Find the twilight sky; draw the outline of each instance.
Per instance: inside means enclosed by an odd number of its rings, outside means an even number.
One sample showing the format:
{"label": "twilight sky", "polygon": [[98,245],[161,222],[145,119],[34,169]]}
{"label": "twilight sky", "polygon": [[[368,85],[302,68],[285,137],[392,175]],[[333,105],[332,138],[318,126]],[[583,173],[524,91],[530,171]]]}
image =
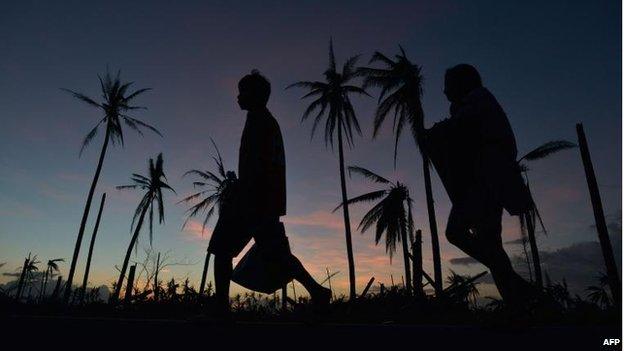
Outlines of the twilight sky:
{"label": "twilight sky", "polygon": [[[114,186],[128,183],[131,172],[145,173],[147,159],[163,151],[168,179],[179,195],[169,194],[166,204],[166,224],[155,228],[154,248],[190,265],[172,267],[163,276],[198,280],[209,233],[202,237],[198,221],[181,232],[185,207],[175,203],[192,191],[191,180],[180,178],[190,168],[212,169],[210,136],[219,144],[228,168],[236,169],[239,140],[245,116],[236,105],[236,83],[240,77],[256,67],[271,80],[273,92],[269,106],[283,128],[287,162],[288,214],[284,219],[293,250],[316,277],[322,277],[326,267],[341,272],[333,285],[342,291],[348,287],[342,216],[330,212],[340,200],[337,155],[325,147],[321,137],[310,140],[310,125],[299,122],[306,103],[299,100],[302,92],[282,89],[296,80],[319,80],[327,62],[328,39],[333,36],[338,62],[360,52],[364,65],[375,49],[393,55],[400,43],[414,62],[422,65],[425,78],[423,102],[428,125],[447,116],[448,104],[441,91],[445,68],[464,61],[478,67],[485,82],[507,112],[517,138],[520,155],[550,139],[576,140],[574,123],[584,122],[606,212],[620,253],[621,237],[621,4],[617,1],[534,1],[511,2],[489,1],[361,1],[239,2],[108,1],[88,4],[80,1],[48,2],[24,1],[4,3],[0,15],[0,263],[6,262],[0,273],[14,272],[30,251],[45,259],[71,256],[81,214],[102,141],[103,132],[79,159],[80,142],[101,114],[58,90],[63,86],[99,98],[98,73],[121,68],[123,78],[154,89],[137,101],[150,109],[134,115],[162,130],[164,138],[148,133],[143,138],[127,130],[125,148],[109,149],[92,209],[75,281],[81,281],[88,242],[102,191],[109,193],[95,249],[91,284],[111,284],[130,238],[130,220],[140,194],[114,190]],[[538,237],[547,270],[555,280],[564,277],[581,287],[591,285],[601,263],[596,251],[593,218],[578,150],[569,150],[530,165],[532,188],[550,233]],[[416,202],[414,213],[418,227],[423,228],[425,270],[433,272],[420,158],[412,140],[405,138],[400,145],[398,169],[393,169],[390,125],[375,142],[371,138],[375,99],[353,99],[364,134],[346,154],[347,164],[365,167],[408,184]],[[389,285],[391,272],[399,282],[402,270],[400,255],[390,264],[383,246],[375,247],[371,232],[353,236],[359,291],[371,276]],[[465,257],[442,237],[450,204],[436,176],[434,183],[444,269],[465,273],[481,272],[485,267],[451,259]],[[504,241],[512,241],[520,237],[515,218],[505,217]],[[347,183],[350,196],[370,190],[372,185],[355,178]],[[354,206],[352,218],[354,229],[367,207]],[[507,244],[510,254],[519,254],[521,246]],[[491,284],[484,284],[483,294],[494,294]],[[575,267],[567,269],[558,263],[575,261]],[[1,275],[0,284],[11,279]],[[140,245],[149,245],[145,235]]]}

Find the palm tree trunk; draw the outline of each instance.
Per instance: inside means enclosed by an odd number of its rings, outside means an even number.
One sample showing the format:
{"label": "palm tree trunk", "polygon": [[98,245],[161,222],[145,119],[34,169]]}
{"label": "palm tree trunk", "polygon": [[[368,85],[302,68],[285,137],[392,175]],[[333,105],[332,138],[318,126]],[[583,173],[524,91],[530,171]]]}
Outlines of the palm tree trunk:
{"label": "palm tree trunk", "polygon": [[64,302],[67,303],[70,297],[75,270],[77,263],[82,240],[93,196],[100,174],[107,149],[108,143],[109,143],[110,129],[107,124],[104,142],[101,151],[96,169],[87,198],[80,225],[69,271],[64,294]]}
{"label": "palm tree trunk", "polygon": [[343,215],[344,219],[347,254],[349,275],[349,292],[350,300],[354,301],[356,298],[356,287],[355,268],[352,244],[352,239],[348,207],[347,202],[348,201],[345,176],[344,163],[343,138],[342,137],[342,125],[339,121],[338,126],[339,166],[341,186]]}
{"label": "palm tree trunk", "polygon": [[160,252],[159,252],[157,257],[156,270],[154,276],[154,301],[158,301],[159,299],[159,291],[158,278],[158,274],[160,267]]}
{"label": "palm tree trunk", "polygon": [[202,274],[200,285],[199,293],[200,297],[203,293],[205,288],[206,279],[209,266],[210,258],[211,254],[209,250],[206,253],[205,261]]}
{"label": "palm tree trunk", "polygon": [[106,193],[103,193],[96,221],[89,248],[86,265],[82,286],[80,293],[80,297],[79,302],[82,303],[84,296],[86,292],[91,263],[93,250],[96,237],[98,230],[105,201],[106,197]]}
{"label": "palm tree trunk", "polygon": [[133,290],[134,281],[136,268],[136,264],[131,266],[130,267],[130,268],[128,276],[128,280],[125,293],[124,300],[125,303],[129,303],[131,299]]}
{"label": "palm tree trunk", "polygon": [[29,264],[29,258],[25,258],[24,264],[19,278],[18,283],[16,294],[16,300],[18,300],[21,298],[22,290],[23,290],[24,282],[26,274],[27,267]]}
{"label": "palm tree trunk", "polygon": [[425,153],[422,153],[423,165],[423,172],[425,184],[426,199],[429,222],[431,237],[434,274],[434,279],[435,283],[434,288],[437,297],[441,296],[442,292],[442,281],[441,258],[435,211],[432,189],[430,171],[430,163],[428,157]]}
{"label": "palm tree trunk", "polygon": [[62,280],[62,276],[58,276],[57,281],[55,287],[53,291],[52,297],[55,301],[59,295],[61,287]]}
{"label": "palm tree trunk", "polygon": [[403,255],[405,275],[405,280],[404,285],[407,290],[408,295],[411,295],[412,291],[411,275],[410,268],[410,261],[409,257],[410,257],[408,246],[408,240],[405,229],[401,229],[401,235]]}
{"label": "palm tree trunk", "polygon": [[282,312],[285,313],[287,310],[287,285],[284,285],[281,290],[281,296],[282,294],[281,303]]}
{"label": "palm tree trunk", "polygon": [[615,258],[609,236],[603,209],[599,190],[584,131],[582,123],[580,123],[576,125],[580,150],[584,167],[592,204],[597,231],[604,259],[610,288],[614,302],[617,304],[621,304],[621,286]]}
{"label": "palm tree trunk", "polygon": [[533,278],[530,260],[529,257],[526,242],[527,241],[524,237],[522,241],[523,250],[525,257],[525,259],[529,275],[529,280],[532,284],[533,280],[534,282]]}
{"label": "palm tree trunk", "polygon": [[119,297],[130,258],[133,249],[135,245],[142,226],[143,221],[149,206],[146,205],[142,210],[142,211],[136,226],[125,256],[120,274],[113,294],[110,299],[112,303],[118,301]]}
{"label": "palm tree trunk", "polygon": [[420,297],[424,296],[424,293],[422,285],[422,231],[417,229],[415,238],[412,241],[412,263],[413,285],[416,297]]}
{"label": "palm tree trunk", "polygon": [[543,287],[543,282],[541,268],[541,264],[537,245],[536,241],[535,230],[535,219],[532,214],[526,213],[525,217],[527,229],[527,233],[530,245],[533,263],[535,275],[535,280],[538,287],[541,288]]}
{"label": "palm tree trunk", "polygon": [[47,278],[48,269],[47,267],[45,273],[42,274],[40,292],[39,297],[39,301],[41,302],[43,298],[45,289],[46,280]]}

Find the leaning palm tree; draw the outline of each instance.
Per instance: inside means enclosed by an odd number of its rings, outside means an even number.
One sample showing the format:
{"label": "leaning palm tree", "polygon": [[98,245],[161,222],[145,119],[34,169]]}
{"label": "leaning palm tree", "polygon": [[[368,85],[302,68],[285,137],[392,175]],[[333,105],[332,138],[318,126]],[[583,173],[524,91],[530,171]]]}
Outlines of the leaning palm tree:
{"label": "leaning palm tree", "polygon": [[381,88],[374,120],[373,139],[377,136],[382,125],[389,115],[393,114],[393,129],[395,142],[394,151],[395,166],[398,150],[398,142],[407,123],[411,131],[412,136],[419,147],[423,162],[423,172],[429,223],[432,240],[435,288],[437,294],[442,293],[442,276],[440,250],[431,181],[429,156],[424,152],[422,145],[424,130],[424,115],[421,101],[423,80],[420,67],[409,60],[403,48],[399,47],[400,51],[393,60],[380,52],[375,52],[368,64],[378,62],[382,64],[382,68],[365,67],[359,68],[358,72],[365,77],[363,88],[372,87],[377,87]]}
{"label": "leaning palm tree", "polygon": [[[408,246],[408,237],[413,236],[413,220],[411,210],[412,199],[410,197],[408,188],[400,182],[391,182],[385,178],[365,168],[350,166],[348,170],[350,175],[354,173],[361,175],[375,183],[387,185],[388,188],[367,193],[348,200],[346,204],[351,204],[381,200],[364,215],[358,227],[363,233],[375,224],[375,243],[378,244],[385,235],[386,252],[392,261],[393,255],[396,251],[396,245],[399,241],[402,245],[405,274],[407,292],[411,294],[412,285],[411,281],[410,256]],[[343,205],[339,205],[334,211],[338,210]]]}
{"label": "leaning palm tree", "polygon": [[60,270],[58,264],[60,262],[64,262],[64,258],[56,258],[58,259],[54,259],[48,260],[47,265],[42,281],[40,295],[39,299],[41,300],[45,298],[45,291],[46,293],[48,279],[53,277],[54,273],[58,273]]}
{"label": "leaning palm tree", "polygon": [[89,190],[78,233],[67,279],[64,297],[66,303],[69,298],[80,249],[93,197],[110,140],[113,144],[120,143],[123,147],[124,141],[122,123],[142,135],[142,128],[148,129],[161,136],[160,132],[153,127],[126,114],[130,111],[146,108],[132,104],[134,99],[151,88],[143,88],[130,93],[129,89],[134,82],[121,82],[119,70],[114,79],[108,71],[103,78],[98,75],[102,96],[102,101],[98,102],[84,94],[67,89],[62,89],[81,101],[102,111],[104,116],[99,120],[95,126],[86,136],[83,141],[80,154],[96,136],[100,126],[104,126],[105,134],[96,170]]}
{"label": "leaning palm tree", "polygon": [[[361,135],[361,130],[354,109],[350,100],[350,95],[355,94],[368,96],[365,90],[360,87],[351,85],[351,81],[358,76],[355,66],[359,56],[354,56],[348,59],[344,64],[341,71],[337,70],[332,41],[330,39],[329,52],[329,65],[324,73],[325,81],[300,81],[289,86],[286,88],[297,87],[310,90],[301,99],[310,97],[314,98],[303,114],[302,121],[307,120],[313,113],[312,137],[320,123],[325,116],[325,144],[330,144],[333,149],[334,137],[338,140],[339,168],[341,187],[342,203],[346,203],[348,198],[347,193],[344,166],[344,155],[343,144],[345,140],[349,146],[353,146],[353,130]],[[355,274],[355,268],[352,244],[350,222],[348,206],[343,206],[343,210],[349,274],[349,293],[350,299],[356,299]]]}
{"label": "leaning palm tree", "polygon": [[[546,230],[537,206],[533,200],[531,200],[531,206],[519,216],[522,239],[527,238],[530,245],[533,265],[533,270],[535,274],[535,282],[541,289],[543,286],[543,282],[540,259],[536,239],[536,225],[538,220],[544,233],[546,234]],[[542,159],[559,151],[571,148],[576,147],[576,144],[565,140],[558,140],[548,142],[536,148],[520,158],[517,162],[525,177],[527,188],[530,194],[530,188],[528,174],[529,168],[521,162],[526,161],[532,161]]]}
{"label": "leaning palm tree", "polygon": [[[211,140],[217,155],[213,158],[217,167],[217,172],[205,171],[194,169],[187,172],[182,176],[193,175],[198,176],[201,180],[193,182],[193,186],[202,189],[182,199],[179,203],[196,203],[187,210],[187,217],[182,228],[184,228],[189,220],[203,213],[204,217],[202,224],[202,235],[207,224],[214,214],[218,211],[224,201],[229,198],[237,179],[235,172],[231,171],[226,172],[223,161],[218,148],[212,139]],[[204,291],[211,253],[207,250],[200,286],[199,292],[200,296]]]}
{"label": "leaning palm tree", "polygon": [[150,158],[149,161],[149,172],[147,177],[136,173],[131,178],[134,183],[132,185],[118,186],[117,189],[137,189],[144,190],[145,192],[135,211],[131,226],[134,230],[130,243],[128,247],[114,292],[111,296],[111,301],[117,301],[119,296],[132,251],[135,246],[146,215],[149,213],[149,239],[151,245],[153,238],[153,229],[154,207],[157,207],[157,214],[159,223],[164,223],[164,218],[163,189],[168,189],[175,193],[175,192],[166,182],[166,177],[163,168],[163,158],[161,152],[157,157],[156,162]]}

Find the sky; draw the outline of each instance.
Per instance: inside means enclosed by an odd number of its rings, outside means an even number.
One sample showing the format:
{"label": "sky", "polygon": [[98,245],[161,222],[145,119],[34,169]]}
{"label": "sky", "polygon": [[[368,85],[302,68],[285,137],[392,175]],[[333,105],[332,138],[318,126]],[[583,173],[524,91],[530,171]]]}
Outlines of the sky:
{"label": "sky", "polygon": [[[146,172],[148,159],[163,151],[166,173],[177,194],[166,194],[166,224],[155,226],[153,251],[168,252],[172,262],[182,263],[166,269],[162,278],[188,279],[198,284],[212,223],[203,235],[199,219],[181,231],[186,207],[176,203],[193,190],[191,179],[181,177],[189,168],[213,169],[211,138],[219,145],[228,169],[236,170],[238,146],[245,116],[235,103],[238,79],[256,68],[271,80],[273,92],[268,106],[281,125],[286,150],[288,201],[287,216],[283,217],[293,251],[316,278],[322,280],[327,268],[338,273],[331,285],[342,293],[348,286],[343,222],[340,213],[330,212],[340,201],[337,153],[326,147],[321,137],[310,138],[311,124],[299,122],[307,103],[300,100],[303,91],[283,89],[297,80],[320,80],[327,63],[328,39],[333,37],[338,63],[358,53],[364,66],[376,49],[392,56],[402,44],[411,60],[421,66],[424,77],[423,107],[427,126],[448,116],[448,104],[442,92],[444,70],[458,63],[473,63],[506,112],[516,135],[520,155],[549,140],[576,140],[575,123],[583,122],[616,250],[621,258],[621,2],[615,1],[359,1],[248,1],[108,1],[104,3],[24,1],[5,3],[0,17],[0,233],[0,273],[14,273],[30,251],[42,260],[71,257],[86,197],[102,142],[102,132],[79,158],[80,143],[102,114],[58,89],[69,88],[99,98],[98,74],[121,69],[122,79],[135,82],[136,88],[154,88],[136,101],[149,109],[132,115],[157,127],[165,137],[147,133],[142,137],[126,130],[125,147],[109,148],[88,222],[75,281],[81,281],[87,249],[102,191],[108,196],[95,248],[90,279],[91,285],[110,284],[116,277],[115,265],[120,265],[130,238],[130,221],[141,194],[115,190],[115,186],[129,183],[130,174]],[[602,269],[588,192],[578,150],[569,150],[530,164],[531,186],[549,233],[537,237],[546,270],[553,280],[566,278],[580,288],[595,283],[595,275]],[[377,99],[361,97],[353,100],[363,133],[346,152],[346,164],[362,166],[408,185],[415,202],[413,210],[417,226],[423,229],[424,269],[432,274],[431,250],[420,157],[413,141],[406,137],[400,142],[397,168],[392,165],[393,136],[389,124],[374,141],[371,125]],[[402,271],[400,252],[391,263],[382,245],[376,246],[371,232],[353,236],[358,291],[373,275],[379,283],[400,282]],[[438,178],[433,177],[444,273],[475,274],[485,270],[447,242],[443,235],[450,204]],[[521,255],[517,219],[505,216],[503,238],[510,256]],[[372,190],[376,186],[355,177],[347,180],[350,197]],[[352,225],[354,232],[367,206],[352,207]],[[483,295],[497,294],[487,277],[481,286]],[[140,239],[139,259],[149,243],[144,232]],[[67,274],[69,263],[61,265],[62,274]],[[0,275],[0,284],[13,278]]]}

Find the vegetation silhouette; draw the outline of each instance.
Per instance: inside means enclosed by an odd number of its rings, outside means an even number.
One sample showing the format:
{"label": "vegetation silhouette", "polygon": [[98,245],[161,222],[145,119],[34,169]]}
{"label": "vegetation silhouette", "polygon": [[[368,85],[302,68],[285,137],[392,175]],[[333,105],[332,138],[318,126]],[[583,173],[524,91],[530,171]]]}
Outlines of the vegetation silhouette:
{"label": "vegetation silhouette", "polygon": [[[216,143],[211,139],[216,154],[213,158],[217,168],[217,173],[195,169],[185,172],[183,176],[195,175],[201,179],[193,182],[193,187],[203,189],[182,199],[179,203],[196,203],[187,210],[187,217],[182,227],[184,229],[189,220],[197,216],[201,213],[206,214],[202,223],[202,235],[203,235],[207,224],[214,214],[218,212],[220,207],[226,200],[232,196],[237,178],[235,172],[225,170],[224,163]],[[204,292],[207,274],[209,266],[211,252],[207,249],[201,280],[199,291],[200,296]]]}
{"label": "vegetation silhouette", "polygon": [[520,214],[519,219],[522,238],[530,243],[530,249],[531,251],[536,284],[542,290],[543,284],[542,272],[537,243],[536,236],[536,223],[538,219],[544,234],[548,233],[547,232],[536,204],[531,193],[528,175],[529,168],[521,161],[533,161],[545,158],[560,151],[576,147],[576,144],[570,142],[565,140],[550,141],[536,148],[519,158],[518,163],[521,169],[524,174],[528,192],[532,199],[530,207],[524,213]]}
{"label": "vegetation silhouette", "polygon": [[423,80],[420,67],[409,60],[403,48],[399,45],[400,53],[396,55],[394,60],[376,50],[368,64],[381,63],[383,68],[367,67],[360,67],[357,72],[365,77],[364,88],[371,87],[377,87],[381,89],[373,125],[373,139],[377,136],[383,123],[390,114],[394,113],[393,130],[395,137],[394,157],[395,167],[398,153],[398,142],[404,128],[408,125],[421,154],[422,159],[428,217],[432,243],[435,289],[438,295],[442,290],[442,274],[440,250],[431,181],[429,158],[421,145],[424,134],[424,115],[422,107],[421,98],[423,92],[422,85]]}
{"label": "vegetation silhouette", "polygon": [[131,185],[117,186],[117,189],[134,189],[143,190],[144,194],[135,211],[131,226],[131,231],[134,227],[134,232],[126,252],[118,280],[110,300],[114,302],[118,300],[132,251],[136,246],[137,241],[146,215],[149,210],[149,217],[148,221],[149,227],[149,237],[150,245],[152,244],[153,232],[154,206],[157,206],[157,214],[159,223],[164,223],[164,213],[163,190],[169,190],[175,193],[174,189],[166,183],[166,177],[163,167],[163,157],[161,152],[157,157],[155,161],[150,158],[149,163],[148,175],[146,176],[134,173],[131,179],[135,183]]}
{"label": "vegetation silhouette", "polygon": [[[345,203],[348,205],[379,200],[363,217],[358,227],[363,233],[375,225],[375,241],[377,245],[385,234],[385,241],[386,251],[391,261],[396,248],[397,242],[401,242],[405,274],[405,285],[408,295],[412,292],[412,279],[408,238],[412,236],[414,231],[414,224],[411,210],[413,201],[410,196],[408,188],[400,182],[392,182],[381,176],[365,168],[350,165],[348,169],[350,177],[354,173],[362,176],[378,184],[387,185],[387,189],[374,191],[350,199]],[[342,204],[333,210],[338,210]],[[414,284],[422,284],[415,281]]]}
{"label": "vegetation silhouette", "polygon": [[128,91],[134,82],[122,82],[120,78],[121,71],[118,71],[114,79],[107,70],[103,78],[98,75],[103,100],[99,102],[85,94],[62,88],[62,90],[68,92],[74,97],[90,106],[100,109],[104,115],[84,139],[81,147],[80,154],[96,136],[100,126],[104,126],[105,134],[103,143],[93,179],[87,197],[72,257],[63,299],[68,302],[72,289],[72,285],[81,245],[93,197],[99,178],[105,156],[110,142],[114,145],[119,142],[123,147],[124,139],[122,123],[142,136],[142,128],[148,129],[161,136],[160,132],[150,125],[140,120],[127,115],[128,112],[146,108],[132,104],[134,99],[152,89],[148,88],[139,89],[132,92]]}
{"label": "vegetation silhouette", "polygon": [[[352,94],[370,96],[363,88],[351,84],[352,80],[358,77],[358,72],[355,66],[360,56],[352,56],[344,64],[341,71],[338,71],[333,47],[333,40],[330,39],[329,48],[329,61],[327,69],[324,73],[325,81],[302,81],[289,85],[286,89],[294,87],[310,90],[301,99],[314,98],[303,113],[302,122],[310,118],[312,114],[317,113],[313,118],[312,133],[313,137],[320,122],[325,118],[325,128],[324,135],[325,143],[330,145],[333,149],[335,138],[338,145],[339,163],[339,169],[342,201],[343,205],[348,200],[344,166],[345,160],[343,146],[345,140],[349,147],[353,147],[353,130],[361,136],[361,129],[354,109],[350,99]],[[353,250],[349,210],[347,204],[343,209],[349,276],[349,295],[351,299],[356,298],[356,288],[355,263]]]}

